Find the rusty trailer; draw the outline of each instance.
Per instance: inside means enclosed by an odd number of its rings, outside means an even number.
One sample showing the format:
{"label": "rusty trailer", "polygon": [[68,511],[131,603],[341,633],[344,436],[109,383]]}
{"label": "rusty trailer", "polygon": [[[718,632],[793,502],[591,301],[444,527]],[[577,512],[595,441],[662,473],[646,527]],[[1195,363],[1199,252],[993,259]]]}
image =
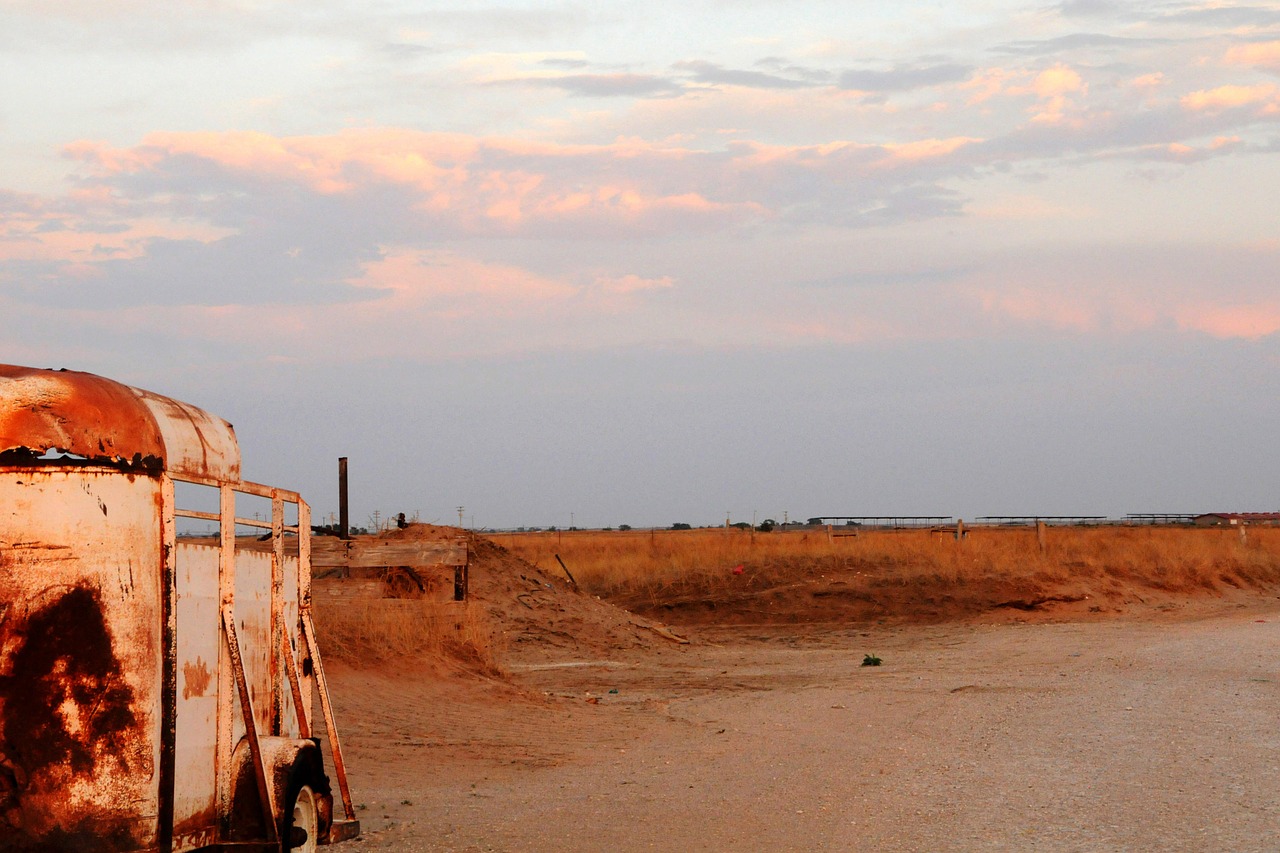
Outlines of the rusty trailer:
{"label": "rusty trailer", "polygon": [[[232,426],[196,407],[90,374],[0,365],[0,851],[75,851],[306,850],[359,835],[310,611],[310,509],[297,492],[241,481],[239,449]],[[206,525],[213,535],[200,541],[179,535],[180,525]],[[257,548],[237,548],[237,529],[254,533]],[[326,733],[331,782],[316,732]],[[323,726],[313,717],[312,695],[319,695]],[[336,792],[344,817],[334,815]]]}

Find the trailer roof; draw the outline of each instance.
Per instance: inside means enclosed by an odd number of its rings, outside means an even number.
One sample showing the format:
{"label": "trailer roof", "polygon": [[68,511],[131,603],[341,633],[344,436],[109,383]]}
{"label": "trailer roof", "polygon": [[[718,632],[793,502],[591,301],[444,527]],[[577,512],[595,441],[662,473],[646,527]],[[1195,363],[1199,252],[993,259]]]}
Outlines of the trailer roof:
{"label": "trailer roof", "polygon": [[64,370],[50,370],[0,364],[0,464],[56,464],[70,457],[78,461],[134,469],[166,470],[175,475],[237,483],[240,478],[239,448],[231,424],[189,404],[87,373]]}

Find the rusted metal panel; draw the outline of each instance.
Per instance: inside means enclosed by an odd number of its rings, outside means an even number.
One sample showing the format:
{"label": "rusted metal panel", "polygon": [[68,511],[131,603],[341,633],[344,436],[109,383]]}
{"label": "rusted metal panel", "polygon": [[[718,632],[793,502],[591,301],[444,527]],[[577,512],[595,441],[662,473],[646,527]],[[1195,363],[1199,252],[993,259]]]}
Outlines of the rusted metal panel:
{"label": "rusted metal panel", "polygon": [[132,390],[155,418],[163,438],[165,467],[172,475],[205,477],[235,483],[240,477],[240,455],[233,428],[229,423],[192,405],[133,387]]}
{"label": "rusted metal panel", "polygon": [[367,568],[397,566],[466,565],[468,561],[466,538],[424,541],[414,540],[342,540],[332,537],[315,537],[311,543],[313,568]]}
{"label": "rusted metal panel", "polygon": [[177,613],[179,625],[177,640],[178,685],[177,696],[176,778],[181,782],[175,787],[174,818],[175,851],[189,850],[211,843],[217,821],[216,798],[216,742],[219,674],[220,606],[218,583],[219,551],[217,547],[179,542],[177,546]]}
{"label": "rusted metal panel", "polygon": [[[281,605],[282,645],[293,658],[295,675],[299,674],[296,651],[299,641],[300,627],[298,603],[298,557],[285,555],[281,559],[283,578],[283,589]],[[295,696],[293,689],[289,683],[287,670],[288,662],[281,660],[277,684],[281,694],[280,723],[273,733],[285,736],[310,738],[309,725],[298,718],[299,698],[309,717],[312,686],[310,676],[307,674],[304,694],[301,677],[298,686],[299,696]]]}
{"label": "rusted metal panel", "polygon": [[240,469],[238,445],[231,425],[191,405],[87,373],[38,369],[0,364],[0,465],[29,466],[51,449],[72,455],[81,464],[91,463],[132,470],[158,471],[164,469],[178,475],[237,482]]}
{"label": "rusted metal panel", "polygon": [[0,474],[0,640],[0,835],[12,849],[125,851],[150,848],[157,838],[160,686],[162,677],[160,495],[159,480],[98,471],[45,470]]}
{"label": "rusted metal panel", "polygon": [[140,466],[159,467],[165,456],[165,445],[159,426],[148,408],[141,404],[135,392],[125,385],[93,375],[68,371],[51,371],[0,364],[0,454],[34,450],[37,456],[53,448],[84,457],[106,461],[136,463]]}
{"label": "rusted metal panel", "polygon": [[[240,639],[241,653],[248,687],[254,708],[256,729],[263,733],[272,733],[272,659],[277,653],[271,630],[272,555],[250,552],[238,552],[235,561],[235,593],[234,606],[235,626]],[[238,717],[233,737],[236,741],[247,733],[239,726]]]}

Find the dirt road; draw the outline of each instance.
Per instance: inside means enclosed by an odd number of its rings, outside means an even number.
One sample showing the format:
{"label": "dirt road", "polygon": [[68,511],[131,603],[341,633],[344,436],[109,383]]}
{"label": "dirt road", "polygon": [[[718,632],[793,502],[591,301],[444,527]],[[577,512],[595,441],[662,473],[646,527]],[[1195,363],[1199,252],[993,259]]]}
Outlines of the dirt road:
{"label": "dirt road", "polygon": [[[1274,600],[1198,618],[1130,618],[1075,624],[958,625],[833,631],[786,629],[702,630],[695,644],[609,660],[526,661],[512,666],[529,698],[502,684],[477,685],[339,670],[335,675],[355,793],[366,832],[348,851],[849,850],[1275,850],[1280,848],[1280,610]],[[884,659],[881,668],[859,666],[868,651]]]}

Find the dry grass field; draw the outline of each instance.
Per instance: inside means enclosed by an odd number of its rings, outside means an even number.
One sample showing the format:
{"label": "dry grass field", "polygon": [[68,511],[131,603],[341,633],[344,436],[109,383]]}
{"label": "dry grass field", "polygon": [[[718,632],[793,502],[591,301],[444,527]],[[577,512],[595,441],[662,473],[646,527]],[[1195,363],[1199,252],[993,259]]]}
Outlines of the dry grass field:
{"label": "dry grass field", "polygon": [[500,651],[500,641],[481,607],[471,603],[442,602],[419,599],[367,599],[335,604],[316,605],[322,649],[326,659],[362,665],[379,664],[397,660],[422,659],[457,662],[481,673],[502,674],[503,670],[497,656]]}
{"label": "dry grass field", "polygon": [[[1280,601],[1280,529],[1251,529],[1245,542],[1234,531],[1106,527],[1049,529],[1043,553],[1033,529],[976,529],[963,541],[926,531],[873,532],[829,540],[825,531],[755,534],[718,530],[469,536],[471,599],[466,606],[412,599],[317,604],[317,626],[328,656],[362,833],[349,853],[614,849],[739,850],[1274,850],[1280,767],[1274,760]],[[555,560],[558,553],[578,579],[576,590]]]}
{"label": "dry grass field", "polygon": [[[427,659],[443,666],[501,676],[513,625],[535,625],[553,612],[566,621],[564,636],[580,641],[600,614],[574,614],[582,600],[596,597],[633,613],[678,626],[811,623],[936,622],[959,619],[1093,618],[1140,608],[1165,610],[1234,592],[1267,593],[1280,587],[1280,528],[1251,528],[1243,539],[1237,530],[1100,526],[1047,528],[1043,549],[1034,527],[976,527],[961,542],[949,531],[912,530],[828,531],[824,529],[763,533],[738,530],[537,532],[472,537],[474,600],[464,604],[427,599],[395,598],[318,604],[316,613],[327,657],[354,664]],[[585,593],[540,606],[529,596],[572,591],[558,554]]]}
{"label": "dry grass field", "polygon": [[[1005,607],[1026,611],[1049,605],[1078,604],[1081,611],[1105,611],[1149,597],[1214,594],[1234,589],[1268,589],[1280,583],[1280,529],[1255,527],[1243,539],[1237,530],[1149,527],[1048,527],[1043,548],[1033,527],[975,527],[959,542],[949,531],[907,530],[863,531],[854,536],[826,529],[762,533],[738,530],[545,532],[495,535],[493,540],[552,575],[558,572],[557,553],[584,589],[640,612],[676,612],[696,622],[729,618],[736,608],[789,621],[803,621],[806,608],[819,621],[835,601],[863,601],[864,615],[939,618]],[[769,599],[768,607],[746,607],[750,600]],[[750,615],[743,612],[729,621],[742,621]]]}

